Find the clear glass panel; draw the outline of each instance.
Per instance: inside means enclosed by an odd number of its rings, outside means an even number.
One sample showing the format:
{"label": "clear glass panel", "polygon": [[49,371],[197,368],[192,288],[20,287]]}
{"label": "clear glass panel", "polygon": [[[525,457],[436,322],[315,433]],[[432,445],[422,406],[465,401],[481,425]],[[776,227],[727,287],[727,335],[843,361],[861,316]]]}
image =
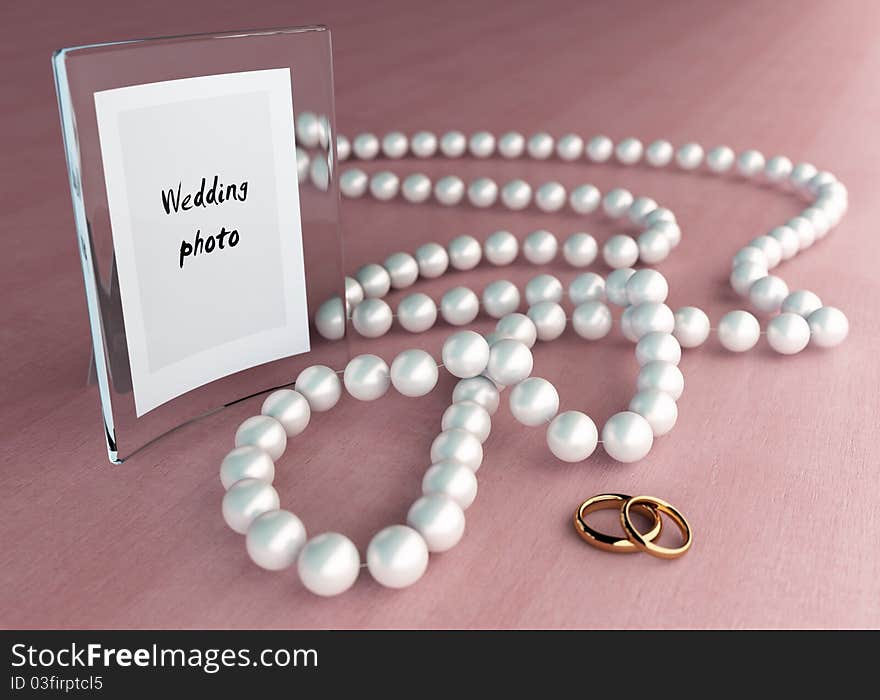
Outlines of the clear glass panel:
{"label": "clear glass panel", "polygon": [[241,399],[293,382],[301,368],[317,363],[343,367],[349,356],[348,342],[328,342],[312,329],[310,352],[257,366],[194,389],[136,418],[126,338],[99,138],[94,95],[98,91],[177,79],[289,67],[296,114],[308,111],[322,116],[324,139],[310,153],[313,159],[322,159],[328,164],[329,180],[325,190],[304,182],[300,185],[302,238],[309,316],[327,298],[345,293],[339,221],[339,197],[335,167],[335,126],[330,31],[324,26],[163,38],[70,48],[57,51],[54,62],[79,247],[83,268],[93,341],[94,365],[90,373],[102,404],[105,431],[110,459],[116,463],[175,427]]}

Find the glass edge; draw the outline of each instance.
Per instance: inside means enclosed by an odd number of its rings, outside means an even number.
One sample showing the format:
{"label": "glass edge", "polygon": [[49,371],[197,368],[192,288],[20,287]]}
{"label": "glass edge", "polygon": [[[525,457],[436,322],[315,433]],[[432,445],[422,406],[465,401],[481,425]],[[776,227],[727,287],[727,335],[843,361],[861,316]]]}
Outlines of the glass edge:
{"label": "glass edge", "polygon": [[78,248],[83,272],[85,290],[100,399],[105,440],[110,463],[120,464],[112,406],[104,342],[103,323],[92,259],[91,244],[83,195],[80,186],[80,155],[76,132],[76,126],[69,86],[64,52],[56,51],[52,60],[56,91],[74,218]]}
{"label": "glass edge", "polygon": [[105,42],[101,42],[57,49],[53,53],[53,64],[73,53],[88,50],[109,48],[126,45],[178,40],[188,40],[202,38],[236,38],[248,36],[283,34],[294,34],[312,32],[330,32],[329,27],[322,24],[314,24],[292,27],[258,28],[258,29],[215,31],[176,35],[169,35]]}

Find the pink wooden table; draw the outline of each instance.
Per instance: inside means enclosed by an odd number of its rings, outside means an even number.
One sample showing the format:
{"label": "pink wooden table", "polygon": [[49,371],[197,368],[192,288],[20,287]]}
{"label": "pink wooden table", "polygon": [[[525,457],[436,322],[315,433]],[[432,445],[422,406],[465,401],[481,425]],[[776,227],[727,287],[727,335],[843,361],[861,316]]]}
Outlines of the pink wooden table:
{"label": "pink wooden table", "polygon": [[[875,205],[880,167],[880,45],[876,40],[880,7],[868,2],[494,3],[331,2],[187,3],[158,0],[152,3],[15,3],[4,10],[2,129],[2,366],[0,370],[0,626],[14,627],[875,627],[880,625],[878,326]],[[518,429],[506,409],[498,412],[463,543],[433,561],[423,581],[401,593],[382,589],[365,575],[347,595],[323,601],[304,592],[293,571],[275,576],[257,569],[220,516],[219,464],[238,422],[259,409],[253,400],[180,430],[117,469],[106,464],[95,392],[82,386],[89,355],[86,316],[49,61],[52,48],[135,36],[324,22],[333,28],[339,126],[346,132],[450,128],[595,133],[752,147],[814,162],[838,174],[851,191],[851,212],[837,231],[781,271],[793,288],[807,287],[849,314],[852,335],[839,350],[778,357],[764,345],[742,357],[723,353],[714,340],[681,361],[687,384],[676,429],[641,464],[617,465],[599,453],[584,464],[564,465],[549,457],[541,431]],[[378,527],[402,519],[416,494],[452,383],[449,377],[426,399],[386,398],[377,412],[346,398],[332,414],[322,415],[279,467],[278,491],[314,533],[330,529],[347,532],[362,549]],[[794,199],[730,180],[611,166],[435,162],[423,167],[433,176],[452,173],[624,186],[671,204],[686,234],[674,256],[660,267],[671,283],[670,305],[701,305],[713,319],[740,305],[726,285],[730,257],[743,243],[796,212]],[[565,234],[585,226],[604,240],[613,228],[606,221],[524,213],[344,202],[348,270],[398,249],[506,228],[520,235],[541,226]],[[605,491],[657,494],[682,507],[697,533],[692,552],[675,562],[607,554],[584,546],[569,526],[570,513],[581,498]],[[636,369],[629,343],[619,338],[588,346],[570,335],[537,351],[535,373],[557,383],[564,407],[583,409],[600,423],[629,400]],[[352,346],[388,357],[408,345],[437,350],[448,328],[417,337],[398,334]],[[422,287],[434,295],[462,282],[478,289],[499,274],[483,268]],[[508,276],[521,284],[532,271],[519,265]],[[565,282],[574,274],[559,264]]]}

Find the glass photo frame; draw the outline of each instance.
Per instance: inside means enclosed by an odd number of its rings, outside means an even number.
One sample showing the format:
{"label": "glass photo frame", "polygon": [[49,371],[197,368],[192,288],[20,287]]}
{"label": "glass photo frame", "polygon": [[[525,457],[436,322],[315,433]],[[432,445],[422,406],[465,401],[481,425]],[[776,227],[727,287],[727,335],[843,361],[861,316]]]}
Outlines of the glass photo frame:
{"label": "glass photo frame", "polygon": [[[327,342],[315,330],[311,320],[317,307],[328,298],[345,295],[339,219],[331,37],[326,26],[312,26],[135,40],[57,50],[53,60],[72,199],[76,237],[83,270],[94,360],[88,375],[101,403],[105,439],[110,460],[117,464],[172,429],[237,401],[292,383],[299,371],[315,362],[340,367],[350,358],[347,340]],[[311,126],[306,138],[294,133],[297,123]]]}

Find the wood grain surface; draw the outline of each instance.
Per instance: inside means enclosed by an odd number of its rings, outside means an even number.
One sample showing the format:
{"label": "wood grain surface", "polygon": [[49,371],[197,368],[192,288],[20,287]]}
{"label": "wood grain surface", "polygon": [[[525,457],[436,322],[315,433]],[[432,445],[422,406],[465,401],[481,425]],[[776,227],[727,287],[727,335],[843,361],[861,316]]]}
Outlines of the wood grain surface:
{"label": "wood grain surface", "polygon": [[[880,622],[880,521],[878,517],[880,397],[876,206],[880,167],[880,45],[876,40],[880,6],[869,2],[413,2],[267,1],[266,2],[27,2],[4,7],[0,56],[4,69],[2,104],[0,323],[0,624],[4,627],[467,627],[877,627]],[[88,328],[49,59],[60,46],[148,36],[305,23],[328,23],[334,36],[338,123],[343,132],[430,129],[550,131],[720,143],[811,161],[838,174],[851,191],[851,211],[838,230],[780,271],[793,288],[809,288],[850,316],[851,336],[841,348],[782,358],[762,344],[744,357],[727,354],[713,340],[681,361],[686,380],[678,425],[641,463],[621,466],[599,453],[581,465],[557,463],[545,448],[543,431],[517,427],[505,406],[496,416],[464,540],[452,551],[435,557],[421,582],[401,592],[382,589],[365,574],[346,595],[326,600],[307,594],[292,571],[271,575],[250,563],[243,544],[221,521],[218,467],[239,422],[260,409],[255,399],[179,430],[115,469],[105,459],[96,391],[83,385],[89,356]],[[416,495],[453,381],[444,375],[439,390],[420,400],[392,395],[369,407],[347,397],[288,448],[275,481],[284,504],[302,517],[310,532],[345,531],[362,550],[377,528],[402,520]],[[742,244],[795,213],[800,203],[777,192],[731,179],[586,164],[406,161],[400,172],[483,175],[626,187],[670,204],[682,224],[685,240],[661,269],[671,282],[670,304],[704,307],[713,319],[742,304],[726,286],[731,256]],[[521,236],[540,226],[564,235],[585,228],[604,240],[615,228],[603,219],[558,215],[345,201],[343,215],[347,269],[421,243],[506,228]],[[675,562],[605,553],[585,546],[570,527],[570,514],[583,497],[608,491],[654,494],[675,503],[690,518],[696,536],[692,552]],[[584,410],[600,423],[629,401],[637,372],[630,344],[619,337],[587,345],[570,333],[535,352],[535,373],[558,384],[563,407]],[[380,341],[352,340],[352,351],[392,355],[412,345],[437,351],[449,328],[441,326],[420,337],[395,332]],[[517,264],[503,273],[483,267],[419,286],[433,295],[462,283],[477,289],[502,275],[522,284],[535,270]],[[575,274],[560,263],[550,268],[567,282]]]}

